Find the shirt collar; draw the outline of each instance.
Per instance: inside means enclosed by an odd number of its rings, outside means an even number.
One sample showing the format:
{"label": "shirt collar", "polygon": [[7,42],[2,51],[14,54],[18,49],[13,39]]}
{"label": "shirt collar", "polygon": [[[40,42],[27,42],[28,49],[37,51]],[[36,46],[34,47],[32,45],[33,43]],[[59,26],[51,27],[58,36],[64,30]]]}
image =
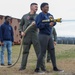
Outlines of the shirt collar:
{"label": "shirt collar", "polygon": [[9,23],[5,22],[3,23],[9,25]]}

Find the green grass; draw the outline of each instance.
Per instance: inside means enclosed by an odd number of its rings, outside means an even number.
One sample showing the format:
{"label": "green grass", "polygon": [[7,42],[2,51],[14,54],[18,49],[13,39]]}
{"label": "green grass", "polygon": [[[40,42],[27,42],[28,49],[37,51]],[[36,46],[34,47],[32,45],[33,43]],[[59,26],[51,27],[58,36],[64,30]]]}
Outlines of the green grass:
{"label": "green grass", "polygon": [[71,58],[75,58],[75,49],[72,49],[68,50],[60,51],[62,52],[57,55],[57,59],[64,59]]}
{"label": "green grass", "polygon": [[[49,72],[50,70],[50,73],[48,74],[44,74],[47,75],[70,75],[75,72],[75,46],[73,45],[65,45],[61,44],[63,45],[56,45],[55,47],[56,51],[55,49],[56,52],[57,62],[58,67],[65,70],[65,72],[63,73],[59,73],[53,72],[52,65],[51,63],[46,63],[46,67]],[[19,71],[19,70],[21,63],[22,53],[21,56],[17,64],[13,67],[12,68],[0,67],[0,75],[39,75],[35,73],[34,72],[34,68],[35,70],[37,60],[33,46],[31,46],[30,53],[29,54],[27,66],[26,70],[22,71],[23,72]],[[13,64],[15,62],[18,57],[20,49],[19,51],[20,47],[20,45],[16,45],[14,46],[13,47],[12,54]],[[5,51],[5,65],[7,65],[7,51]]]}

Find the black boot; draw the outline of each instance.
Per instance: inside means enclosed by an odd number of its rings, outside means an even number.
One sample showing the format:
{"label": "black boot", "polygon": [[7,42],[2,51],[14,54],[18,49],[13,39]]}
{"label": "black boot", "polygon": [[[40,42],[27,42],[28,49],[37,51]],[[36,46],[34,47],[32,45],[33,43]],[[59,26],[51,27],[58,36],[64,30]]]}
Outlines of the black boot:
{"label": "black boot", "polygon": [[56,71],[60,72],[64,72],[64,70],[61,70],[56,67],[54,67],[53,70]]}
{"label": "black boot", "polygon": [[36,67],[35,72],[40,72],[40,70],[41,69],[37,68]]}
{"label": "black boot", "polygon": [[45,74],[45,72],[44,71],[40,71],[39,67],[38,69],[37,67],[35,70],[36,73],[41,74]]}
{"label": "black boot", "polygon": [[25,68],[20,68],[19,71],[25,70]]}

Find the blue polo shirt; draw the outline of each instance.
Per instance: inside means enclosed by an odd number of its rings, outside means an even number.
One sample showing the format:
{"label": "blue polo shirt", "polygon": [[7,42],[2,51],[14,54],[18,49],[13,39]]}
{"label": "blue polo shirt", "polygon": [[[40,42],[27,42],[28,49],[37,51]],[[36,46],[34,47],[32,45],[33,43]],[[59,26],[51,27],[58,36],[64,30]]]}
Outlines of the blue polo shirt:
{"label": "blue polo shirt", "polygon": [[1,25],[0,27],[0,42],[2,38],[2,36]]}
{"label": "blue polo shirt", "polygon": [[[42,12],[40,14],[39,12],[39,16],[38,14],[35,20],[36,24],[36,25],[39,29],[40,30],[39,33],[42,34],[51,35],[52,27],[50,26],[50,22],[47,22],[43,23],[42,20],[46,20],[49,19],[50,16],[53,16],[49,13],[45,14]],[[56,22],[54,22],[54,25],[56,25]]]}
{"label": "blue polo shirt", "polygon": [[1,25],[2,36],[1,40],[2,42],[5,41],[12,41],[13,43],[14,39],[13,34],[13,30],[12,26],[8,23],[4,22],[5,23]]}

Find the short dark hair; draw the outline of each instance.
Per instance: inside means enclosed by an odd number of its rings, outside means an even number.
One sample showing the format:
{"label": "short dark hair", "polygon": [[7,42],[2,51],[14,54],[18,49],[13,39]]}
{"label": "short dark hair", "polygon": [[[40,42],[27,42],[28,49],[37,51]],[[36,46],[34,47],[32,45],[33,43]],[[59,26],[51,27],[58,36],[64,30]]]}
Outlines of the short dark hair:
{"label": "short dark hair", "polygon": [[30,6],[35,5],[39,5],[36,3],[31,3]]}
{"label": "short dark hair", "polygon": [[44,3],[41,4],[40,8],[42,11],[42,9],[45,5],[49,5],[49,4],[44,2]]}
{"label": "short dark hair", "polygon": [[11,18],[10,16],[5,16],[5,21],[8,17]]}

